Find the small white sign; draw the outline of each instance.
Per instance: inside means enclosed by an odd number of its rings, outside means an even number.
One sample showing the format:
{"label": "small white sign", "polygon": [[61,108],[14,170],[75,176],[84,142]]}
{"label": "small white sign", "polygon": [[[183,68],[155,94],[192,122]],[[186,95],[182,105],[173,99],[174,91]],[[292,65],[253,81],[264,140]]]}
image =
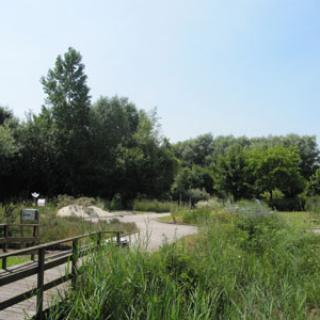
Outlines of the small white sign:
{"label": "small white sign", "polygon": [[46,199],[42,198],[39,198],[37,201],[37,206],[40,207],[45,207],[46,203]]}

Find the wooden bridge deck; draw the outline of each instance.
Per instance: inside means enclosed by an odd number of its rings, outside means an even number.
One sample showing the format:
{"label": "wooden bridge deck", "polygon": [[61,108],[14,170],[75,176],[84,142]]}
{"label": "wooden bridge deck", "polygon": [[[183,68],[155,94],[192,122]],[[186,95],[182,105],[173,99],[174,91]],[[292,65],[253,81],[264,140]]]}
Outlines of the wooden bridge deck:
{"label": "wooden bridge deck", "polygon": [[[4,310],[0,311],[0,320],[21,320],[35,315],[36,311],[36,296],[15,305]],[[0,302],[32,289],[35,289],[37,285],[37,275],[33,275],[28,277],[6,285],[0,287]],[[71,282],[69,281],[44,292],[44,309],[48,308],[50,304],[60,295],[65,293]],[[45,271],[45,283],[57,279],[66,274],[66,271],[70,273],[70,264],[67,263]],[[34,265],[34,263],[27,263],[29,264],[22,265],[18,267],[12,268],[7,272],[4,271],[0,272],[0,278],[9,272],[16,272]]]}

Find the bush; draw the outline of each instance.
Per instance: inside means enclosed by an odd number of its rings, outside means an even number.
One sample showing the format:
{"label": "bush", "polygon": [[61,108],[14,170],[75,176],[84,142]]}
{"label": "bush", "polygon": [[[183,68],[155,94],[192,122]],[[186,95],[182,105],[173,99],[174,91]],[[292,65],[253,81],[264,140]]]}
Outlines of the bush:
{"label": "bush", "polygon": [[273,214],[263,215],[250,214],[246,214],[240,215],[237,224],[236,224],[239,229],[245,232],[245,236],[241,238],[241,244],[244,249],[248,251],[252,251],[260,255],[264,253],[269,247],[275,248],[278,242],[282,240],[282,233],[286,227],[284,220],[277,215]]}
{"label": "bush", "polygon": [[259,200],[241,200],[241,201],[234,203],[227,203],[225,207],[225,209],[227,212],[239,214],[243,214],[262,215],[267,215],[271,213],[272,212],[270,208],[263,202]]}
{"label": "bush", "polygon": [[307,211],[315,212],[316,213],[320,213],[320,196],[311,196],[313,197],[308,197],[306,200],[305,207]]}
{"label": "bush", "polygon": [[189,197],[191,207],[194,208],[197,202],[205,200],[208,200],[210,196],[205,190],[200,189],[196,188],[197,189],[190,189],[187,191],[188,199]]}
{"label": "bush", "polygon": [[202,207],[208,208],[214,210],[218,209],[222,209],[224,206],[222,202],[222,201],[217,198],[210,198],[210,199],[206,201],[207,200],[202,200],[198,202],[197,201],[196,207],[199,208],[204,208]]}
{"label": "bush", "polygon": [[110,210],[120,210],[124,209],[124,205],[123,203],[121,194],[118,193],[114,195],[111,201],[110,206]]}
{"label": "bush", "polygon": [[19,221],[21,207],[11,203],[7,203],[9,204],[5,204],[1,205],[0,203],[0,220],[1,222],[10,223],[15,223]]}
{"label": "bush", "polygon": [[302,197],[297,196],[297,197],[292,198],[288,198],[274,199],[271,203],[270,201],[270,206],[280,211],[303,211],[305,206],[305,201]]}
{"label": "bush", "polygon": [[137,211],[150,212],[162,213],[167,212],[172,212],[172,211],[176,206],[177,208],[177,203],[170,201],[162,201],[146,199],[135,199],[133,203],[133,210]]}

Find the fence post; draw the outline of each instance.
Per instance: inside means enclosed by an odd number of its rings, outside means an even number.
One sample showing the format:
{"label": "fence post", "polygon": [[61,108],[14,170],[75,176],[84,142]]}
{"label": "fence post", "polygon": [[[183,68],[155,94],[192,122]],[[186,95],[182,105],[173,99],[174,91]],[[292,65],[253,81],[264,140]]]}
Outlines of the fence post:
{"label": "fence post", "polygon": [[[35,241],[31,244],[33,245],[36,245],[38,243],[37,240],[37,226],[35,225],[34,224],[33,229],[32,235]],[[33,252],[31,254],[31,260],[34,261],[35,261],[35,256]]]}
{"label": "fence post", "polygon": [[78,253],[79,255],[78,248],[78,239],[74,239],[72,242],[72,264],[71,268],[72,280],[72,286],[74,289],[76,285],[77,271]]}
{"label": "fence post", "polygon": [[100,248],[101,244],[102,234],[103,233],[99,232],[97,234],[97,248]]}
{"label": "fence post", "polygon": [[117,232],[116,235],[116,242],[119,247],[121,243],[121,241],[120,232]]}
{"label": "fence post", "polygon": [[[3,246],[3,252],[7,252],[8,242],[8,236],[9,234],[8,229],[8,225],[5,225],[3,226],[4,230],[4,238],[5,238]],[[3,257],[5,258],[2,258],[2,269],[6,270],[7,268],[7,257]]]}
{"label": "fence post", "polygon": [[44,270],[45,254],[45,250],[46,249],[42,248],[38,250],[38,264],[37,285],[37,298],[36,309],[37,307],[36,315],[36,319],[38,320],[42,320],[43,318],[43,305],[44,285]]}

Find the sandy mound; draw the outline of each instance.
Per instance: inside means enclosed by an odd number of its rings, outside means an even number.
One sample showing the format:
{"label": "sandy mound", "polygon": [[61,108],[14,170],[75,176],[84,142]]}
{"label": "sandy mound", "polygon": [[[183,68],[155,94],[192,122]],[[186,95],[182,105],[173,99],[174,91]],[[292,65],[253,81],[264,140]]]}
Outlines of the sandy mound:
{"label": "sandy mound", "polygon": [[67,206],[62,208],[58,211],[57,215],[61,217],[76,217],[86,219],[95,219],[108,218],[113,216],[113,214],[109,212],[102,210],[102,209],[95,206],[91,206],[87,207],[76,205],[69,205]]}

